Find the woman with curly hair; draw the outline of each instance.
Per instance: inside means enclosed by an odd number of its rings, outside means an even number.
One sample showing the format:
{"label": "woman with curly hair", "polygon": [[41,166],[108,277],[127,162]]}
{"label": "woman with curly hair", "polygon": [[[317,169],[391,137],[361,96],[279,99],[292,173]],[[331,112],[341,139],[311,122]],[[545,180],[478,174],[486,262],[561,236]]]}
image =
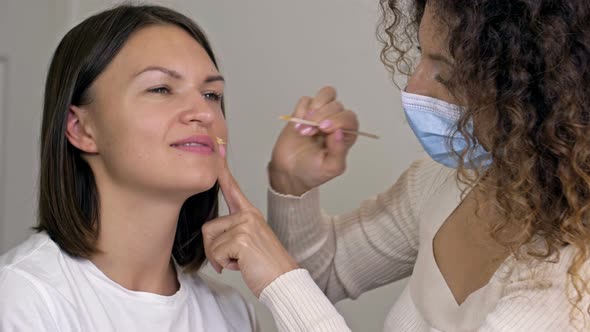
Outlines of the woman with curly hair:
{"label": "woman with curly hair", "polygon": [[[381,57],[390,69],[410,76],[401,98],[408,122],[430,158],[416,161],[390,189],[363,203],[358,209],[340,216],[329,216],[321,212],[317,187],[344,172],[346,153],[355,140],[340,129],[359,127],[353,113],[342,109],[332,88],[323,89],[315,99],[302,98],[294,115],[322,123],[319,128],[287,125],[277,141],[269,167],[269,221],[281,241],[303,269],[283,274],[260,295],[285,330],[341,331],[348,329],[320,290],[333,302],[356,297],[370,290],[410,276],[408,284],[386,319],[384,331],[589,331],[590,180],[590,2],[575,0],[486,0],[412,1],[409,10],[402,1],[380,0],[384,13],[380,36],[385,45]],[[420,52],[415,66],[411,65],[415,50]],[[310,283],[309,273],[319,288]]]}

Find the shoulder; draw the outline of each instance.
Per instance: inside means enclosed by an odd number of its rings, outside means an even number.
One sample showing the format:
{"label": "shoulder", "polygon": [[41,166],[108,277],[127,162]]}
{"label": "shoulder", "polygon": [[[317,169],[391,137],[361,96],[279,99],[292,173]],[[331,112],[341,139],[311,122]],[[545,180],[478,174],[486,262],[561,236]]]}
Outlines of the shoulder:
{"label": "shoulder", "polygon": [[0,257],[0,268],[3,268],[7,266],[25,266],[28,262],[53,249],[59,251],[59,249],[46,233],[41,232],[31,235],[28,239],[16,246]]}
{"label": "shoulder", "polygon": [[425,205],[432,197],[439,193],[450,185],[455,185],[457,172],[455,169],[448,168],[436,162],[427,156],[416,160],[407,168],[396,182],[385,194],[391,201],[395,202],[402,198],[406,199],[410,202],[415,216],[418,216]]}
{"label": "shoulder", "polygon": [[455,169],[449,168],[433,160],[429,157],[424,157],[414,161],[405,172],[405,176],[408,176],[409,189],[427,195],[431,194],[437,191],[450,179],[456,178],[457,172]]}
{"label": "shoulder", "polygon": [[56,275],[60,275],[58,271],[61,264],[60,263],[63,259],[64,254],[54,241],[53,242],[47,234],[42,232],[31,235],[29,238],[0,257],[0,271],[4,271],[11,270],[23,275],[30,275],[32,278],[44,280],[55,280]]}
{"label": "shoulder", "polygon": [[[510,328],[525,331],[554,330],[562,330],[569,331],[581,326],[583,319],[573,305],[572,301],[577,295],[568,272],[576,254],[576,249],[570,246],[566,246],[550,257],[541,261],[536,259],[529,259],[518,261],[509,257],[509,261],[495,279],[501,287],[501,295],[495,310],[487,317],[487,325],[498,331],[506,331]],[[590,264],[587,260],[580,268],[580,275],[586,283],[590,280]],[[590,305],[590,294],[583,294],[578,306],[585,312]]]}
{"label": "shoulder", "polygon": [[59,280],[63,275],[64,261],[70,259],[46,233],[41,232],[32,235],[22,243],[0,257],[0,271],[12,271],[20,275],[27,275],[32,280],[43,282],[51,284]]}
{"label": "shoulder", "polygon": [[59,299],[65,300],[72,285],[66,280],[69,273],[68,265],[72,258],[62,251],[56,243],[45,233],[41,232],[32,235],[26,240],[2,256],[0,256],[0,293],[4,299],[7,294],[21,299],[30,297],[31,305],[40,302],[55,302]]}
{"label": "shoulder", "polygon": [[57,330],[57,326],[53,302],[44,282],[38,276],[38,272],[44,269],[32,267],[37,263],[39,252],[46,249],[47,238],[40,234],[36,234],[0,258],[0,330]]}
{"label": "shoulder", "polygon": [[[546,258],[539,258],[526,253],[544,252],[545,244],[541,238],[537,238],[533,243],[525,246],[520,250],[522,258],[518,259],[512,254],[503,264],[498,272],[494,277],[497,281],[502,281],[507,285],[511,285],[521,283],[530,283],[536,289],[554,288],[559,287],[565,289],[565,285],[569,282],[569,270],[575,260],[579,250],[570,245],[562,247],[553,254]],[[590,278],[590,261],[588,259],[580,265],[580,274],[585,278]]]}
{"label": "shoulder", "polygon": [[66,255],[52,239],[44,232],[32,234],[29,238],[0,257],[0,269],[10,268],[11,269],[24,271],[41,278],[46,278],[47,273],[51,274],[50,279],[55,273],[55,269],[61,265],[60,263]]}

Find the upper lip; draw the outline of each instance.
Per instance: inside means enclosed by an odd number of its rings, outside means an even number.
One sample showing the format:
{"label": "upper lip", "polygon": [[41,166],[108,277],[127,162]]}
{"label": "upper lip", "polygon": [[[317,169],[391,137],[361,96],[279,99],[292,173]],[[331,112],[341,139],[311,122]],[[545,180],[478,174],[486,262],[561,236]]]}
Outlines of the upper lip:
{"label": "upper lip", "polygon": [[194,135],[185,138],[181,140],[175,142],[170,145],[172,146],[176,146],[191,143],[196,143],[207,146],[211,148],[215,147],[214,146],[214,143],[211,137],[206,135]]}

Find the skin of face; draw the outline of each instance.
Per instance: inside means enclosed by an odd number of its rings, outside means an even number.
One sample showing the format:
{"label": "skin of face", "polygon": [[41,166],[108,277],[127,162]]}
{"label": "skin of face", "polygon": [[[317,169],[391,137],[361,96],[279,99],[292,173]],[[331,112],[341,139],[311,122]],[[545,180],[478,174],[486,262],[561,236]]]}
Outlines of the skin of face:
{"label": "skin of face", "polygon": [[458,104],[457,100],[451,95],[445,85],[445,81],[448,77],[453,66],[453,62],[448,49],[447,39],[448,33],[447,29],[437,21],[433,6],[427,3],[424,14],[421,21],[419,31],[420,58],[415,70],[410,77],[406,88],[406,92],[435,98],[453,104]]}
{"label": "skin of face", "polygon": [[[465,106],[465,102],[457,99],[457,94],[452,94],[449,89],[446,82],[450,77],[454,63],[448,48],[448,28],[438,20],[435,11],[436,8],[428,1],[420,24],[418,36],[420,48],[420,58],[415,70],[409,78],[405,91],[414,94],[435,98],[451,104]],[[473,133],[483,148],[489,151],[491,146],[490,142],[487,135],[483,134],[477,121],[474,120],[474,129]]]}
{"label": "skin of face", "polygon": [[112,61],[93,83],[89,90],[90,102],[82,106],[71,106],[70,119],[79,119],[78,127],[70,131],[83,138],[69,140],[80,149],[86,152],[85,157],[92,169],[98,182],[126,191],[183,200],[192,195],[210,189],[215,183],[222,160],[216,138],[227,140],[227,128],[221,105],[221,97],[224,91],[224,82],[214,64],[202,46],[186,32],[179,27],[168,25],[157,25],[143,28],[132,35]]}

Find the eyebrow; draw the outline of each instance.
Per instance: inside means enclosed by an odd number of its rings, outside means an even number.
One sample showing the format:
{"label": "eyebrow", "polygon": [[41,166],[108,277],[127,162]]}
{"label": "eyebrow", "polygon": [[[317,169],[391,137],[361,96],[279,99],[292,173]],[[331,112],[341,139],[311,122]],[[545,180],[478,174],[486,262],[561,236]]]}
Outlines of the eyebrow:
{"label": "eyebrow", "polygon": [[446,64],[452,67],[453,66],[453,62],[449,59],[441,54],[436,53],[434,54],[427,54],[427,57],[431,59],[432,60],[441,62]]}
{"label": "eyebrow", "polygon": [[[453,66],[453,62],[448,58],[439,53],[436,53],[432,54],[430,53],[425,55],[432,60],[444,63],[452,67]],[[420,36],[418,32],[417,37],[418,41],[418,45],[417,45],[421,52],[421,47]]]}
{"label": "eyebrow", "polygon": [[211,76],[208,76],[204,81],[204,83],[209,83],[217,81],[225,82],[225,80],[223,76],[219,75],[215,75]]}
{"label": "eyebrow", "polygon": [[[146,72],[151,71],[159,71],[175,79],[180,80],[184,78],[183,75],[178,72],[174,70],[159,66],[148,66],[134,75],[132,77],[136,77]],[[209,83],[219,81],[225,82],[223,76],[219,75],[213,75],[211,76],[207,76],[204,81],[204,83]]]}
{"label": "eyebrow", "polygon": [[166,74],[171,77],[175,79],[182,79],[183,77],[181,74],[176,71],[164,67],[156,66],[148,66],[142,70],[132,76],[136,77],[146,72],[151,71],[159,71]]}

